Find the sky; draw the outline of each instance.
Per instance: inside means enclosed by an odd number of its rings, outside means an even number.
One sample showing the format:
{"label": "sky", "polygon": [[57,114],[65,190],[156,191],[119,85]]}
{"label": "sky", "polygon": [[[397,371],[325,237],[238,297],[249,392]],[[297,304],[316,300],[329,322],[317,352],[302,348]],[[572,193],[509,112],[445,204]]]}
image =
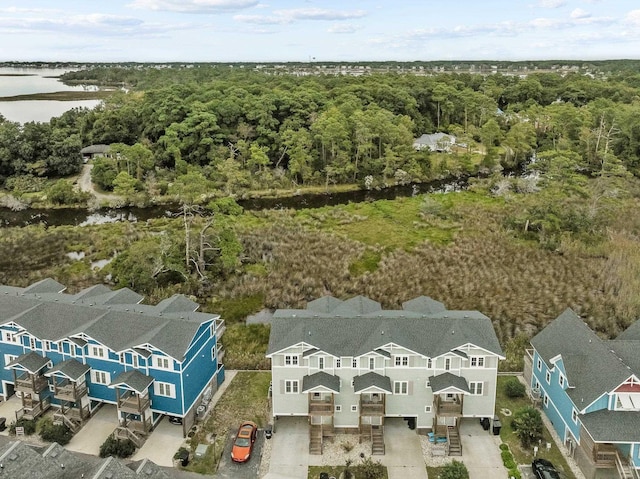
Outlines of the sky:
{"label": "sky", "polygon": [[203,0],[0,0],[0,61],[163,62],[319,62],[346,61],[517,60],[568,59],[587,60],[626,58],[640,59],[640,0]]}

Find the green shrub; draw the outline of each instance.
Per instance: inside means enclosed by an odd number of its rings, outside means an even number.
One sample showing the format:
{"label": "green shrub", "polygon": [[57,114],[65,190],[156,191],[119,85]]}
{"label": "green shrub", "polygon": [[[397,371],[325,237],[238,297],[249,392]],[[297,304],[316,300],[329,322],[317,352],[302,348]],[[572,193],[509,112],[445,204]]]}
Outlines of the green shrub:
{"label": "green shrub", "polygon": [[540,411],[530,406],[527,406],[515,412],[511,425],[516,435],[524,448],[528,448],[533,444],[543,437],[543,429],[544,427]]}
{"label": "green shrub", "polygon": [[49,442],[55,442],[63,446],[69,443],[73,435],[72,431],[64,424],[57,425],[53,423],[51,419],[47,419],[42,422],[40,428],[40,435],[43,440]]}
{"label": "green shrub", "polygon": [[23,418],[16,420],[9,425],[9,430],[11,434],[15,435],[15,431],[16,427],[24,427],[24,435],[33,435],[36,431],[36,420],[30,420]]}
{"label": "green shrub", "polygon": [[515,398],[524,397],[526,392],[526,388],[524,384],[517,379],[518,378],[513,377],[504,382],[505,394],[510,398]]}
{"label": "green shrub", "polygon": [[469,479],[469,474],[467,469],[465,465],[461,462],[454,460],[452,462],[444,466],[442,471],[439,477],[441,479]]}
{"label": "green shrub", "polygon": [[100,457],[116,456],[120,458],[126,458],[131,456],[134,452],[136,448],[134,443],[128,439],[125,440],[117,439],[111,434],[100,447]]}
{"label": "green shrub", "polygon": [[380,479],[385,477],[385,468],[380,461],[375,461],[370,457],[366,457],[368,458],[363,459],[361,464],[358,466],[359,476],[361,475],[364,479]]}
{"label": "green shrub", "polygon": [[516,463],[511,453],[507,444],[503,443],[500,446],[501,452],[501,456],[504,466],[507,468],[509,477],[516,479],[521,479],[521,475]]}

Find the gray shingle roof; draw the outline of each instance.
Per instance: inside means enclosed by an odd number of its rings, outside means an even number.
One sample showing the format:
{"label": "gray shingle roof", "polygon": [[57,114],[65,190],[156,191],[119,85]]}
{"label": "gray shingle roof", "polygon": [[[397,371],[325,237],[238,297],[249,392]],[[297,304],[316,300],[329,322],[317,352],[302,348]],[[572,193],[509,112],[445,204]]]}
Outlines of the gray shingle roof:
{"label": "gray shingle roof", "polygon": [[[467,344],[472,344],[502,356],[503,354],[490,319],[477,311],[441,311],[431,314],[422,314],[411,311],[399,310],[377,310],[365,307],[362,311],[369,310],[370,314],[360,314],[354,311],[353,307],[343,308],[344,304],[326,313],[315,310],[277,310],[274,314],[272,321],[268,355],[302,342],[334,356],[361,356],[390,343],[396,344],[428,357],[435,357]],[[355,302],[370,306],[370,303],[359,299]]]}
{"label": "gray shingle roof", "polygon": [[103,461],[97,458],[83,457],[72,453],[56,443],[52,443],[42,454],[43,459],[42,463],[46,469],[47,474],[40,477],[54,477],[57,479],[77,479],[83,477],[88,477],[90,472],[94,470],[97,464]]}
{"label": "gray shingle roof", "polygon": [[582,410],[603,394],[610,391],[629,378],[632,372],[608,346],[609,342],[601,340],[571,309],[567,309],[532,339],[531,343],[543,360],[551,367],[551,358],[561,355],[566,372],[569,388],[565,390],[578,409]]}
{"label": "gray shingle roof", "polygon": [[444,304],[440,302],[436,301],[429,297],[425,296],[421,296],[408,301],[407,301],[402,304],[404,310],[416,312],[426,314],[431,314],[441,312],[447,310]]}
{"label": "gray shingle roof", "polygon": [[157,304],[156,308],[163,312],[169,313],[192,312],[196,311],[199,307],[199,304],[189,299],[183,295],[179,294],[176,294],[171,297],[163,300]]}
{"label": "gray shingle roof", "polygon": [[35,374],[46,366],[50,360],[47,358],[41,356],[35,352],[30,352],[19,356],[8,364],[7,363],[6,368],[12,369],[16,367],[19,367],[33,374]]}
{"label": "gray shingle roof", "polygon": [[369,372],[362,375],[355,376],[353,380],[354,388],[354,392],[357,393],[361,392],[373,387],[392,394],[391,382],[389,377],[378,374],[374,372]]}
{"label": "gray shingle roof", "polygon": [[24,294],[49,293],[60,293],[66,289],[65,286],[50,278],[46,278],[31,285],[24,289]]}
{"label": "gray shingle roof", "polygon": [[152,462],[148,459],[143,459],[139,464],[133,463],[128,464],[128,467],[135,471],[138,476],[147,479],[171,479],[168,473],[164,471],[161,467]]}
{"label": "gray shingle roof", "polygon": [[633,323],[625,330],[617,336],[616,340],[640,340],[640,320],[638,320]]}
{"label": "gray shingle roof", "polygon": [[633,411],[620,411],[601,410],[579,416],[582,423],[596,442],[624,442],[635,443],[640,442],[640,413]]}
{"label": "gray shingle roof", "polygon": [[82,154],[95,154],[99,153],[102,154],[106,153],[110,151],[110,145],[102,144],[94,144],[85,147],[80,150],[81,155]]}
{"label": "gray shingle roof", "polygon": [[91,369],[88,365],[81,363],[75,359],[69,359],[57,364],[45,373],[45,376],[62,375],[72,381],[76,382],[80,379]]}
{"label": "gray shingle roof", "polygon": [[454,375],[448,371],[439,375],[430,377],[430,385],[434,394],[450,388],[454,388],[463,392],[468,393],[470,392],[466,379],[462,377]]}
{"label": "gray shingle roof", "polygon": [[133,369],[119,374],[109,385],[109,387],[114,387],[124,385],[131,389],[132,389],[141,394],[145,393],[154,380],[154,378],[143,374],[137,370]]}
{"label": "gray shingle roof", "polygon": [[[86,289],[75,295],[60,293],[25,293],[26,289],[0,286],[0,324],[14,322],[39,339],[55,341],[84,333],[115,351],[121,351],[145,344],[150,344],[176,359],[181,360],[202,323],[216,319],[217,315],[192,311],[195,303],[185,297],[175,296],[158,306],[137,304],[143,297],[125,288],[114,292],[99,286]],[[188,311],[176,311],[187,307]]]}
{"label": "gray shingle roof", "polygon": [[337,376],[331,375],[323,371],[319,371],[311,375],[304,375],[302,383],[302,392],[305,393],[312,389],[319,387],[324,387],[337,393],[340,393],[340,378]]}
{"label": "gray shingle roof", "polygon": [[139,477],[135,472],[128,468],[122,463],[113,457],[108,457],[96,470],[93,476],[88,476],[92,479],[134,479]]}
{"label": "gray shingle roof", "polygon": [[342,303],[342,301],[334,297],[330,296],[325,296],[312,301],[307,304],[307,309],[321,313],[329,313]]}
{"label": "gray shingle roof", "polygon": [[6,478],[17,479],[27,478],[31,479],[52,477],[49,470],[49,465],[43,460],[42,456],[29,446],[20,441],[14,441],[0,448],[0,462],[3,466],[1,476]]}

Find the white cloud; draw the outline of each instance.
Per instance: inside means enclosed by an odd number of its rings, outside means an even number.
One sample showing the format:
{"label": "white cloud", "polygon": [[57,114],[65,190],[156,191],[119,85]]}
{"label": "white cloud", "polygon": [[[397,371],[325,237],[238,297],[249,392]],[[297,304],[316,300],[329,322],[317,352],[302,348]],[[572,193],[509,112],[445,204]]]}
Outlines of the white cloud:
{"label": "white cloud", "polygon": [[627,13],[625,17],[625,23],[640,27],[640,10],[632,10]]}
{"label": "white cloud", "polygon": [[241,22],[262,25],[270,25],[290,23],[291,19],[286,18],[282,16],[256,15],[234,15],[234,20]]}
{"label": "white cloud", "polygon": [[558,8],[566,4],[566,0],[539,0],[538,4],[539,4],[540,7],[547,8]]}
{"label": "white cloud", "polygon": [[353,33],[359,29],[356,25],[344,23],[338,23],[340,24],[335,24],[329,27],[327,31],[330,33],[344,34]]}
{"label": "white cloud", "polygon": [[133,8],[157,11],[171,11],[183,13],[218,13],[244,9],[257,6],[259,4],[258,0],[132,0],[134,1],[126,6]]}
{"label": "white cloud", "polygon": [[348,11],[344,10],[331,10],[316,8],[299,8],[301,9],[280,10],[274,11],[275,14],[297,20],[326,20],[330,21],[341,20],[356,18],[361,18],[367,15],[367,11],[359,10]]}
{"label": "white cloud", "polygon": [[570,18],[575,19],[582,19],[591,17],[590,13],[580,8],[576,8],[572,12],[571,11]]}

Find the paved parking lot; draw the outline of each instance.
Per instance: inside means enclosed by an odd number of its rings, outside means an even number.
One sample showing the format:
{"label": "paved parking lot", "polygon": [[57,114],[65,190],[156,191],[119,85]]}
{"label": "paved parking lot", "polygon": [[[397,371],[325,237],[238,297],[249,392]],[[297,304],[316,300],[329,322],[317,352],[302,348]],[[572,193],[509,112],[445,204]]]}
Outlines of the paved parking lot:
{"label": "paved parking lot", "polygon": [[6,401],[0,402],[0,417],[5,417],[7,429],[1,432],[0,431],[0,435],[9,436],[9,425],[16,420],[15,411],[19,410],[22,406],[21,399],[14,395]]}
{"label": "paved parking lot", "polygon": [[258,477],[262,449],[265,439],[263,430],[259,428],[257,437],[252,452],[250,459],[245,463],[240,464],[236,463],[231,460],[231,450],[233,442],[235,438],[235,431],[230,433],[216,473],[215,477],[219,479],[254,479]]}
{"label": "paved parking lot", "polygon": [[108,404],[104,404],[97,412],[70,441],[66,448],[71,451],[99,456],[100,447],[111,433],[117,428],[117,411],[115,405]]}
{"label": "paved parking lot", "polygon": [[184,442],[181,425],[174,425],[169,422],[167,417],[163,417],[156,427],[151,433],[143,445],[132,458],[133,461],[141,460],[146,458],[161,466],[169,467],[173,467],[173,457],[176,452]]}
{"label": "paved parking lot", "polygon": [[272,448],[269,472],[274,477],[306,478],[308,474],[309,456],[309,440],[308,419],[305,417],[281,417],[274,423],[275,429],[272,439]]}
{"label": "paved parking lot", "polygon": [[482,479],[494,477],[507,477],[507,471],[502,462],[499,446],[500,442],[499,436],[494,436],[491,430],[485,431],[477,419],[468,418],[463,420],[460,427],[460,434],[463,450],[462,462],[466,465],[469,472],[469,479]]}

